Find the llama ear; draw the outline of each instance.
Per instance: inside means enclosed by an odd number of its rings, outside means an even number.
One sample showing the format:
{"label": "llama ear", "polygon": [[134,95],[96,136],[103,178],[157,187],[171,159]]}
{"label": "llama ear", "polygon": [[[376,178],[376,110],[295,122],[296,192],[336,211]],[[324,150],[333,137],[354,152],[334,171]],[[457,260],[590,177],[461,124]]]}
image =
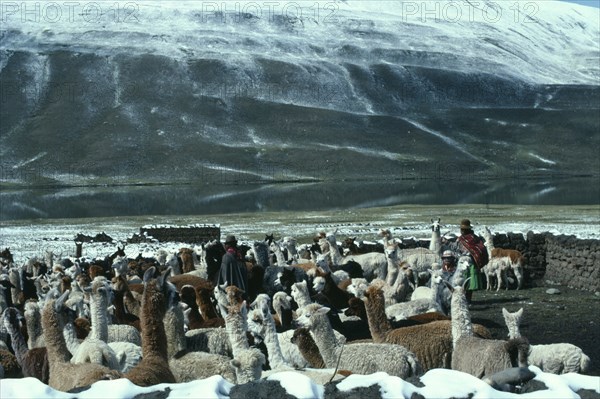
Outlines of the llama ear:
{"label": "llama ear", "polygon": [[438,218],[437,223],[440,223],[441,222],[441,218]]}
{"label": "llama ear", "polygon": [[66,290],[55,302],[55,309],[56,311],[60,311],[62,308],[66,299],[67,299],[70,293],[70,290]]}
{"label": "llama ear", "polygon": [[502,308],[502,311],[503,315],[505,318],[509,316],[510,314],[506,308]]}
{"label": "llama ear", "polygon": [[167,281],[167,280],[171,273],[171,267],[168,267],[164,273],[160,276],[159,280],[159,284],[162,288]]}
{"label": "llama ear", "polygon": [[143,283],[145,284],[154,277],[155,271],[156,270],[154,266],[148,268],[144,274],[143,279]]}
{"label": "llama ear", "polygon": [[523,308],[520,308],[519,311],[516,312],[517,316],[520,316],[518,317],[522,316],[523,312]]}
{"label": "llama ear", "polygon": [[315,314],[324,315],[330,311],[330,308],[326,307],[322,307],[320,308],[314,312]]}

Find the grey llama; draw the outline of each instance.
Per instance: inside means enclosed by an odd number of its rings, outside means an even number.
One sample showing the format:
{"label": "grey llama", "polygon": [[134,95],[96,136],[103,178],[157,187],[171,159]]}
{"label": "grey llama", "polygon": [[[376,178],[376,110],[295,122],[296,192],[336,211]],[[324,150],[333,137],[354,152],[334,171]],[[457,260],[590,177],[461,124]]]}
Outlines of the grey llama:
{"label": "grey llama", "polygon": [[463,287],[453,287],[453,292],[451,304],[452,320],[452,334],[453,342],[452,369],[468,373],[478,378],[489,377],[496,373],[512,367],[526,367],[528,364],[529,342],[523,338],[512,339],[508,341],[484,339],[474,336],[469,310]]}
{"label": "grey llama", "polygon": [[402,378],[420,375],[423,370],[415,355],[402,346],[393,344],[357,343],[346,345],[337,341],[326,314],[330,309],[317,304],[311,304],[306,306],[302,314],[297,320],[298,324],[311,330],[314,334],[314,339],[328,368],[336,367],[339,358],[339,368],[349,370],[355,373],[364,374],[369,374],[380,371]]}

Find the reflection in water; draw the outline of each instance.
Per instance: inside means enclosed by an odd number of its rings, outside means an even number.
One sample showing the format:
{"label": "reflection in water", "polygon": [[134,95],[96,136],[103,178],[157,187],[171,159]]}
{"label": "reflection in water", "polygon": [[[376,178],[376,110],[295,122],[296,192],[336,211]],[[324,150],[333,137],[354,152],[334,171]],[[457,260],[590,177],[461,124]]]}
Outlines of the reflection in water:
{"label": "reflection in water", "polygon": [[600,204],[600,189],[596,179],[564,179],[566,180],[543,181],[514,180],[508,181],[458,181],[406,180],[382,182],[334,182],[303,184],[252,185],[201,185],[124,187],[14,190],[0,190],[0,221],[40,218],[75,218],[125,216],[214,214],[271,211],[302,211],[376,207],[406,204],[436,205],[445,204],[589,205]]}

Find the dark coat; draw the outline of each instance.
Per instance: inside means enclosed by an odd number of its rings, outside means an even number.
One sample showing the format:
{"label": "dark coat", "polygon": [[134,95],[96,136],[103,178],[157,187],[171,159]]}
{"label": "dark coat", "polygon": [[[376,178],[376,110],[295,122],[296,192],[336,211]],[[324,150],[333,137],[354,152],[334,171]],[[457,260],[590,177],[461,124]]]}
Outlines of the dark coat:
{"label": "dark coat", "polygon": [[218,284],[221,285],[227,282],[227,286],[233,285],[241,289],[245,292],[247,292],[248,286],[248,279],[247,270],[244,262],[236,255],[237,251],[228,250],[225,255],[223,255],[222,261],[219,273]]}

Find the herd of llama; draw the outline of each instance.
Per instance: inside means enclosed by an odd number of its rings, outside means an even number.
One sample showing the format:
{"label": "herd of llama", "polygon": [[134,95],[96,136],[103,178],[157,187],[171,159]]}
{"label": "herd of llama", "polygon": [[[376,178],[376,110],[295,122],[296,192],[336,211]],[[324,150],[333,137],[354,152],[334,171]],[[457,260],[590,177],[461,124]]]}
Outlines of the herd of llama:
{"label": "herd of llama", "polygon": [[[318,233],[310,243],[299,244],[292,236],[276,240],[273,236],[238,246],[239,268],[245,268],[247,282],[245,291],[227,282],[217,283],[224,247],[216,240],[170,253],[161,248],[152,256],[129,258],[120,246],[117,251],[100,258],[44,256],[18,264],[7,248],[0,255],[0,378],[34,377],[58,391],[76,392],[102,380],[127,379],[139,386],[186,382],[218,375],[235,385],[260,380],[275,372],[294,370],[321,384],[353,374],[384,372],[404,379],[417,378],[433,368],[447,368],[469,373],[495,387],[506,380],[506,370],[534,365],[551,374],[584,373],[590,369],[591,359],[578,347],[568,343],[534,345],[518,331],[524,309],[511,313],[501,307],[497,311],[505,317],[509,340],[496,339],[486,326],[471,321],[471,310],[465,297],[465,274],[470,260],[466,254],[458,254],[454,274],[442,269],[442,254],[450,238],[442,236],[440,220],[432,220],[429,247],[406,248],[389,230],[381,229],[375,242],[360,242],[354,238],[339,241],[336,232]],[[486,226],[482,233],[490,261],[480,270],[486,277],[488,290],[510,287],[513,276],[516,290],[523,288],[525,257],[519,251],[494,247],[492,232]]]}

